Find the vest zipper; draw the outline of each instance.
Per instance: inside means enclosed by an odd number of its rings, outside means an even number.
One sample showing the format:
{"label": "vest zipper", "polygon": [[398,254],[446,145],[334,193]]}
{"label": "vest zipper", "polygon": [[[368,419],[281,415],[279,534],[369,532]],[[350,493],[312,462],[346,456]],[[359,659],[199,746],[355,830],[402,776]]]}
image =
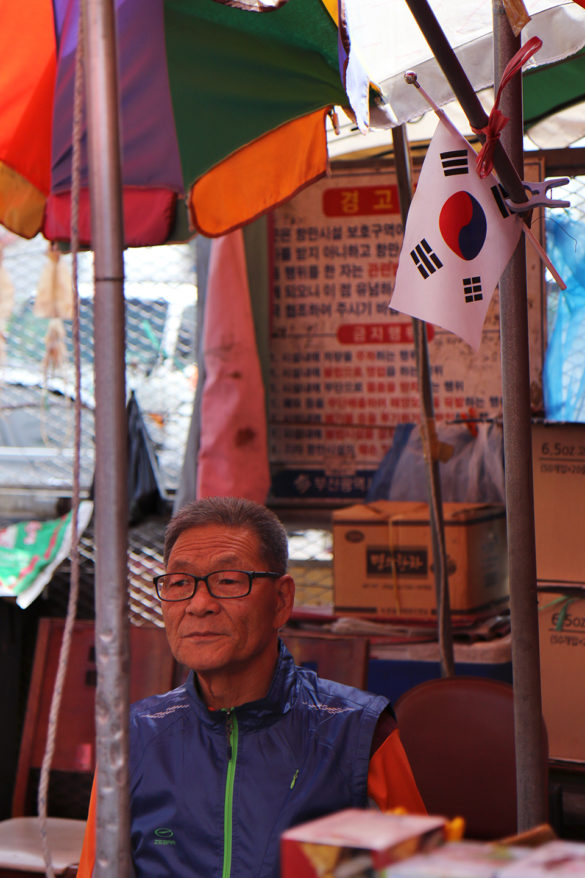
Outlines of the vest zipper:
{"label": "vest zipper", "polygon": [[235,715],[230,708],[226,713],[227,755],[228,759],[225,791],[224,812],[224,852],[222,878],[230,878],[231,873],[232,839],[233,793],[238,744],[238,723]]}

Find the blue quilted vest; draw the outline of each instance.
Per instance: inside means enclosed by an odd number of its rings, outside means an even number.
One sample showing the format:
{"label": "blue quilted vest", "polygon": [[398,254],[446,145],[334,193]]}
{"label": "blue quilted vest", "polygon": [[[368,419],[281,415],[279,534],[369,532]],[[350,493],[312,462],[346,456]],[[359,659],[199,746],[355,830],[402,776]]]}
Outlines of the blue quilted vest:
{"label": "blue quilted vest", "polygon": [[160,696],[153,696],[133,705],[131,713],[130,763],[131,783],[131,842],[136,878],[276,878],[279,874],[279,839],[284,829],[346,807],[366,807],[370,745],[378,717],[388,703],[388,699],[322,679],[309,669],[297,668],[282,642],[278,662],[268,696],[228,711],[209,711],[198,695],[192,673],[181,687]]}

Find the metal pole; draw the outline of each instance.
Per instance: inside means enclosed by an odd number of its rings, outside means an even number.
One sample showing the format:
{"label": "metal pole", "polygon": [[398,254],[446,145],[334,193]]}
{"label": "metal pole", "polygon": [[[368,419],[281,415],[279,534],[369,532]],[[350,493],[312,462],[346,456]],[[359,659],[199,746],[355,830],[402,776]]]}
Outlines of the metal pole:
{"label": "metal pole", "polygon": [[[450,600],[448,583],[439,461],[432,457],[433,448],[429,441],[423,441],[427,456],[425,469],[429,499],[429,513],[431,526],[435,587],[437,602],[437,622],[442,676],[452,676],[454,672],[454,661],[450,611]],[[434,408],[426,326],[424,321],[413,317],[412,321],[421,406],[423,437],[428,439],[430,429],[434,429]],[[412,176],[405,125],[392,127],[392,136],[402,223],[405,227],[412,196]]]}
{"label": "metal pole", "polygon": [[[525,241],[523,236],[500,282],[500,324],[503,401],[504,445],[506,468],[506,500],[512,641],[518,809],[518,830],[523,831],[548,820],[546,763],[542,756],[545,746],[542,733],[539,645],[533,498],[528,325],[526,277]],[[500,104],[502,112],[511,119],[503,132],[502,143],[519,174],[523,177],[522,80],[520,74],[512,79],[503,92]],[[496,87],[510,58],[520,47],[520,40],[513,35],[501,0],[494,0],[494,67]]]}
{"label": "metal pole", "polygon": [[96,596],[96,657],[98,676],[96,703],[97,762],[98,770],[96,878],[126,878],[131,874],[128,775],[128,706],[129,637],[126,588],[127,576],[127,430],[126,425],[123,260],[123,232],[118,111],[116,34],[113,0],[82,0],[85,4],[85,40],[89,175],[95,288],[94,319],[96,466],[95,482]]}

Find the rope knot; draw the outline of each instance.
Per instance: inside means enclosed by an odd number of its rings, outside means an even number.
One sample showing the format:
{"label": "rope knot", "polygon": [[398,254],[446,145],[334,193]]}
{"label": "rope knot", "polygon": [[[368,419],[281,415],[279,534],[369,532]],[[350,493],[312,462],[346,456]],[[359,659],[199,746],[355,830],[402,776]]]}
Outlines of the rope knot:
{"label": "rope knot", "polygon": [[499,102],[503,89],[514,75],[521,70],[524,63],[542,47],[542,40],[535,36],[530,39],[509,61],[503,73],[494,104],[490,113],[487,123],[484,127],[472,129],[475,134],[484,136],[485,140],[476,160],[476,168],[481,179],[487,177],[493,169],[493,154],[502,131],[509,120],[499,109]]}

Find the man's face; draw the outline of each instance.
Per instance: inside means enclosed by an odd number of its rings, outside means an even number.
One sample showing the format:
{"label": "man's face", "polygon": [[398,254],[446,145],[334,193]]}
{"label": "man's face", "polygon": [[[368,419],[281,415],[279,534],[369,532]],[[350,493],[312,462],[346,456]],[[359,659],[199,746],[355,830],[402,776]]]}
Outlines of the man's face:
{"label": "man's face", "polygon": [[[289,575],[278,579],[254,578],[250,594],[241,598],[221,599],[211,597],[203,582],[199,582],[196,593],[189,601],[162,602],[162,612],[171,649],[177,661],[201,674],[252,674],[275,663],[277,630],[288,620],[294,597],[294,586]],[[267,571],[267,566],[260,553],[258,537],[251,529],[211,524],[184,531],[175,542],[169,557],[167,572],[190,573],[197,576],[223,569]]]}

